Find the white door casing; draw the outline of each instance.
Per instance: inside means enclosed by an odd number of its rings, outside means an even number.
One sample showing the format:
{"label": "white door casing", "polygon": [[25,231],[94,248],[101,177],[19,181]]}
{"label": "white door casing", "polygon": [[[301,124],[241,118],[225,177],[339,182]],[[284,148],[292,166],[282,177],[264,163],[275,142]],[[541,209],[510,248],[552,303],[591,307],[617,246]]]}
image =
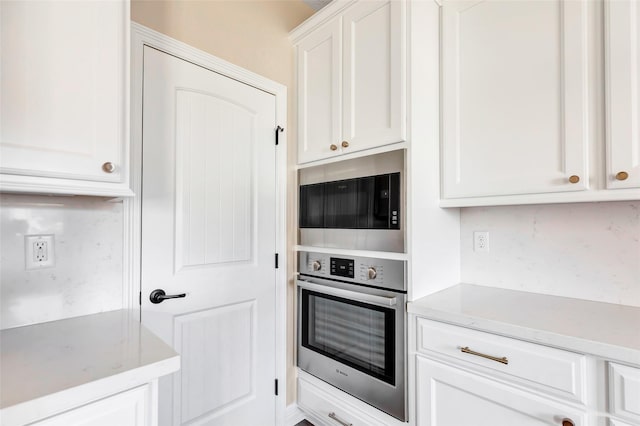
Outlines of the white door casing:
{"label": "white door casing", "polygon": [[[185,64],[200,73],[210,74],[258,94],[262,104],[269,103],[269,131],[255,132],[253,145],[242,148],[235,144],[207,144],[207,149],[188,136],[186,129],[206,131],[212,112],[224,105],[228,113],[220,120],[226,124],[243,121],[261,122],[266,130],[265,117],[230,96],[214,99],[207,90],[191,90],[184,84],[176,92],[176,104],[184,110],[178,117],[176,140],[183,140],[176,151],[178,195],[172,208],[160,210],[164,216],[176,213],[175,232],[172,225],[157,226],[148,221],[140,197],[126,202],[128,250],[134,260],[127,267],[132,295],[130,305],[138,298],[137,283],[140,272],[140,225],[143,213],[142,231],[171,237],[179,235],[169,260],[156,265],[171,275],[145,270],[154,288],[164,288],[168,293],[181,290],[181,285],[171,282],[173,274],[191,278],[213,269],[212,279],[192,285],[206,287],[200,290],[191,290],[185,299],[165,302],[149,310],[148,288],[143,287],[141,297],[143,301],[142,321],[163,337],[184,346],[183,363],[234,366],[247,365],[251,368],[229,368],[208,374],[218,374],[232,382],[221,392],[214,382],[200,381],[200,375],[191,368],[184,369],[185,378],[173,384],[187,390],[185,410],[174,417],[181,421],[190,419],[199,424],[211,417],[215,421],[253,422],[247,416],[261,415],[260,424],[275,416],[259,410],[253,402],[268,393],[277,418],[284,416],[286,396],[282,385],[278,396],[274,397],[274,378],[283,383],[286,368],[285,353],[285,276],[286,266],[284,256],[280,255],[280,269],[274,269],[274,253],[285,253],[284,224],[286,177],[286,132],[280,133],[278,149],[274,147],[275,125],[286,126],[286,88],[278,84],[139,25],[132,24],[133,77],[132,82],[132,185],[137,194],[141,191],[142,139],[142,54],[150,45],[173,55],[171,62]],[[211,145],[229,155],[242,156],[241,149],[271,150],[269,154],[255,153],[253,162],[220,161],[219,168],[207,167],[206,178],[215,180],[219,173],[234,173],[239,192],[224,190],[209,196],[209,200],[226,198],[237,212],[230,226],[209,227],[211,232],[198,232],[197,222],[206,220],[201,208],[186,208],[206,190],[194,176],[201,173],[187,173],[196,169],[187,162],[215,161],[219,154],[210,152]],[[144,189],[143,195],[153,203],[162,201],[153,193],[163,182],[171,182],[172,170],[161,170],[161,178]],[[237,299],[221,284],[227,276],[240,277],[250,276],[233,284],[244,296]],[[210,222],[219,213],[221,220],[230,217],[227,211],[210,203],[206,210]],[[216,250],[213,240],[238,242],[232,252]],[[221,343],[241,349],[237,357],[215,350]],[[266,168],[271,168],[270,176],[263,180],[255,173],[248,180],[245,171],[252,166],[258,167],[258,173],[265,174]],[[192,338],[204,329],[219,340]],[[218,140],[243,139],[242,134],[217,135]],[[188,391],[185,380],[197,386],[210,386],[202,391]],[[160,420],[171,415],[161,399]],[[145,150],[145,161],[155,164],[157,152],[148,157]],[[247,198],[237,194],[258,195],[257,200],[246,203]],[[271,331],[258,333],[264,322],[270,324]],[[159,80],[170,78],[171,71],[165,70]],[[271,241],[268,255],[261,242]],[[233,78],[229,79],[206,70],[212,70]],[[185,111],[190,108],[191,117],[187,121]],[[270,234],[263,238],[256,237],[259,232]],[[268,292],[269,303],[260,298]],[[145,114],[153,114],[146,103]],[[273,207],[259,213],[268,203]],[[179,308],[179,301],[191,307]],[[265,291],[252,294],[256,287]],[[270,185],[271,189],[265,190],[259,186]],[[260,381],[260,375],[270,378]],[[177,58],[189,59],[190,64]],[[259,281],[263,286],[251,285]],[[155,120],[165,125],[165,120]]]}

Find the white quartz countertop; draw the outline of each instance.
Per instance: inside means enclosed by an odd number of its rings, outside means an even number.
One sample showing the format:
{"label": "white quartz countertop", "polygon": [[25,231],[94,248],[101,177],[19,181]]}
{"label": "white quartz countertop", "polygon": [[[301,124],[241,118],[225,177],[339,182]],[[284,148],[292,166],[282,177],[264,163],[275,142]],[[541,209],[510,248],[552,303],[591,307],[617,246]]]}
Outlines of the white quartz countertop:
{"label": "white quartz countertop", "polygon": [[180,359],[174,350],[140,324],[137,313],[124,310],[120,310],[4,330],[0,332],[0,406],[3,422],[10,419],[30,417],[39,418],[67,403],[71,395],[81,395],[86,398],[105,396],[105,392],[118,392],[150,381],[178,370]]}
{"label": "white quartz countertop", "polygon": [[408,304],[408,312],[422,317],[547,345],[618,361],[640,365],[640,308],[636,307],[510,290],[466,284],[460,284]]}

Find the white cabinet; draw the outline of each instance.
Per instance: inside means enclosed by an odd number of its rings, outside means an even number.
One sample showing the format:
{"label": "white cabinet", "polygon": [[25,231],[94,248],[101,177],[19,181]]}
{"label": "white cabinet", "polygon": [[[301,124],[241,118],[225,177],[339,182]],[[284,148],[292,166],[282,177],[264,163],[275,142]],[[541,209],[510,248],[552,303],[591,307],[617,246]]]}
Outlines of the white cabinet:
{"label": "white cabinet", "polygon": [[633,188],[640,188],[640,3],[636,0],[605,0],[605,45],[606,143],[607,150],[606,183],[608,189]]}
{"label": "white cabinet", "polygon": [[[640,368],[632,367],[609,362],[608,366],[609,388],[608,392],[609,410],[611,415],[633,424],[640,424]],[[620,421],[611,420],[615,424],[625,424]]]}
{"label": "white cabinet", "polygon": [[381,411],[349,395],[321,380],[303,371],[299,370],[297,385],[297,404],[311,422],[318,426],[338,426],[342,425],[361,426],[406,426],[407,423],[396,419]]}
{"label": "white cabinet", "polygon": [[531,426],[554,425],[590,425],[591,412],[589,406],[594,394],[588,388],[594,381],[592,370],[588,368],[585,355],[416,317],[414,321],[416,335],[414,346],[410,349],[415,377],[414,405],[417,426],[456,426],[467,425],[482,426],[514,424]]}
{"label": "white cabinet", "polygon": [[292,37],[297,48],[298,126],[298,163],[305,163],[404,141],[405,137],[405,44],[404,23],[405,3],[401,1],[382,0],[356,2],[345,9],[338,9],[339,4],[325,13],[333,13],[327,21],[321,13],[294,30]]}
{"label": "white cabinet", "polygon": [[562,425],[564,419],[570,420],[574,426],[587,425],[585,412],[567,404],[549,400],[483,377],[418,355],[416,361],[417,382],[416,397],[417,414],[416,426],[455,426],[472,425],[477,426],[506,425],[535,426]]}
{"label": "white cabinet", "polygon": [[151,385],[144,385],[100,400],[32,424],[38,426],[108,426],[112,425],[125,426],[151,426],[157,424],[151,396]]}
{"label": "white cabinet", "polygon": [[48,1],[4,2],[0,3],[1,77],[0,179],[0,191],[102,195],[131,195],[128,185],[129,93],[129,2],[125,0],[95,2],[72,2]]}
{"label": "white cabinet", "polygon": [[640,111],[640,5],[634,0],[575,1],[553,0],[547,1],[443,0],[441,11],[442,92],[441,207],[458,207],[489,205],[631,200],[640,200]]}
{"label": "white cabinet", "polygon": [[491,0],[467,1],[445,0],[442,4],[442,124],[443,198],[456,198],[573,191],[580,191],[589,188],[588,156],[587,29],[586,3],[582,1],[507,1]]}
{"label": "white cabinet", "polygon": [[341,116],[342,36],[341,19],[338,18],[318,28],[311,34],[301,41],[297,47],[298,63],[298,158],[300,163],[311,161],[329,156],[340,151],[331,151],[330,145],[338,146],[341,136]]}

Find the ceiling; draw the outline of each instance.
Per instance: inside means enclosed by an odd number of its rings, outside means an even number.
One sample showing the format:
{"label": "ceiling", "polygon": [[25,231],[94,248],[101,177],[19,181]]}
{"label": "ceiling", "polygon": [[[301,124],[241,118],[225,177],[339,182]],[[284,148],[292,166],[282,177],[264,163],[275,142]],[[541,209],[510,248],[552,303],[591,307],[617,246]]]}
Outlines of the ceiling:
{"label": "ceiling", "polygon": [[317,11],[328,4],[332,0],[303,0],[304,4],[305,3],[313,9]]}

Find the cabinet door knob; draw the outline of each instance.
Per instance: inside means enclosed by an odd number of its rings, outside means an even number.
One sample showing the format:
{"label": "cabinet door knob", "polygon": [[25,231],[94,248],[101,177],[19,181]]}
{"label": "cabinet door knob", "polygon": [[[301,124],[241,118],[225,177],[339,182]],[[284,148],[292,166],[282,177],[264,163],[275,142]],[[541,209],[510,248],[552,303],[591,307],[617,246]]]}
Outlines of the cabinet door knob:
{"label": "cabinet door knob", "polygon": [[627,179],[629,175],[628,174],[628,173],[624,171],[619,171],[615,176],[616,179],[620,181],[623,181]]}
{"label": "cabinet door knob", "polygon": [[103,171],[107,173],[113,173],[115,170],[115,165],[111,162],[105,162],[102,166]]}
{"label": "cabinet door knob", "polygon": [[580,177],[576,175],[573,175],[569,177],[569,182],[573,184],[575,184],[579,182],[580,181]]}
{"label": "cabinet door knob", "polygon": [[347,141],[342,141],[341,146],[344,148],[348,148],[349,146],[349,142]]}
{"label": "cabinet door knob", "polygon": [[336,146],[338,145],[332,144],[330,146],[331,151],[336,151],[338,147]]}
{"label": "cabinet door knob", "polygon": [[562,426],[575,426],[575,424],[571,419],[567,418],[566,418],[562,420]]}

